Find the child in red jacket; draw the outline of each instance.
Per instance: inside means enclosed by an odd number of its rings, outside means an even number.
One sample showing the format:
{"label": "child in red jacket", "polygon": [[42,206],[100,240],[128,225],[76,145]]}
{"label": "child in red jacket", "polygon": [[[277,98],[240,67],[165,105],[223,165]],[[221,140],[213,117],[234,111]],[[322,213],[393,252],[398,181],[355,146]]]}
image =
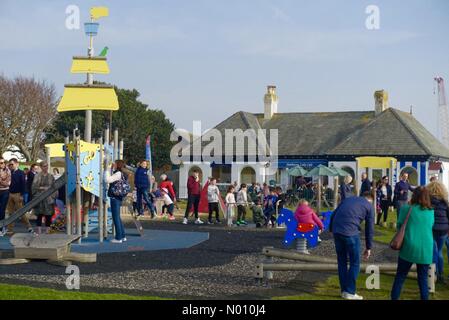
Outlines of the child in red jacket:
{"label": "child in red jacket", "polygon": [[[299,224],[311,224],[318,227],[320,230],[320,234],[324,229],[324,225],[321,219],[319,218],[306,200],[301,200],[296,210],[295,214],[295,218]],[[298,245],[298,248],[302,248],[299,253],[308,254],[310,253],[307,250],[307,244],[306,239],[298,239],[302,245]]]}

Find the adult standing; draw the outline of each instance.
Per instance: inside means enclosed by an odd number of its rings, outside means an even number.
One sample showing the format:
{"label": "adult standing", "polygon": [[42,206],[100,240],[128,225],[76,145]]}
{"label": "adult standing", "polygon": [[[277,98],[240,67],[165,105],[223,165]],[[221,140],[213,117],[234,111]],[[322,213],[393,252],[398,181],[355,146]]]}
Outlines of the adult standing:
{"label": "adult standing", "polygon": [[372,184],[368,177],[367,173],[363,172],[361,178],[362,178],[362,182],[360,192],[360,196],[362,196],[367,192],[371,192]]}
{"label": "adult standing", "polygon": [[437,271],[437,282],[443,284],[445,283],[444,276],[444,268],[443,247],[448,237],[449,225],[449,215],[448,192],[445,186],[441,182],[433,181],[427,187],[430,194],[432,206],[434,210],[435,220],[433,227],[434,250],[433,257],[433,261],[436,265]]}
{"label": "adult standing", "polygon": [[149,171],[147,167],[147,163],[145,160],[140,162],[140,165],[137,170],[135,174],[135,186],[137,193],[137,202],[138,216],[143,216],[144,214],[143,206],[142,201],[143,200],[145,201],[149,209],[151,214],[151,218],[155,217],[153,202],[149,195],[148,191],[150,187],[150,180]]}
{"label": "adult standing", "polygon": [[32,190],[31,192],[33,182],[35,177],[38,172],[38,165],[36,164],[32,164],[26,178],[26,189],[29,194],[29,198],[28,201],[30,201],[33,199]]}
{"label": "adult standing", "polygon": [[[373,197],[370,192],[366,192],[362,197],[350,197],[340,204],[332,216],[330,229],[333,234],[337,256],[339,278],[342,298],[349,300],[361,300],[364,298],[356,294],[356,283],[360,270],[360,225],[365,220],[365,233],[366,249],[364,252],[364,259],[368,260],[371,254],[374,229],[374,220]],[[349,269],[348,266],[348,258],[349,260]]]}
{"label": "adult standing", "polygon": [[377,225],[380,225],[382,216],[383,216],[383,221],[384,225],[386,224],[388,217],[388,212],[390,207],[392,203],[392,195],[393,193],[391,185],[389,183],[389,177],[385,175],[382,179],[381,183],[377,189],[377,192],[379,196],[380,204],[380,208],[381,210],[377,217]]}
{"label": "adult standing", "polygon": [[348,175],[349,176],[346,176],[340,186],[340,195],[341,201],[342,203],[345,199],[350,197],[353,196],[351,185],[353,179],[352,176]]}
{"label": "adult standing", "polygon": [[394,194],[394,199],[393,201],[397,211],[398,218],[402,207],[403,206],[408,203],[408,192],[411,191],[413,192],[415,188],[414,188],[408,183],[409,174],[404,172],[401,176],[399,182],[395,185]]}
{"label": "adult standing", "polygon": [[121,180],[127,181],[128,177],[123,171],[125,167],[125,162],[122,160],[117,160],[112,165],[112,169],[113,173],[111,176],[110,170],[106,170],[105,175],[105,180],[109,185],[108,195],[110,198],[111,211],[115,229],[115,239],[111,240],[112,243],[121,243],[127,241],[125,233],[125,228],[120,216],[120,210],[122,203],[124,197],[120,196],[114,195],[113,190],[115,184],[120,183]]}
{"label": "adult standing", "polygon": [[188,218],[190,209],[193,207],[195,218],[195,224],[201,224],[205,223],[199,219],[198,215],[200,198],[201,190],[201,186],[199,176],[199,172],[196,170],[194,170],[192,176],[189,177],[187,182],[188,198],[187,206],[185,212],[185,216],[183,220],[183,224],[188,224]]}
{"label": "adult standing", "polygon": [[[6,209],[8,203],[9,195],[9,189],[11,182],[11,173],[9,169],[7,168],[5,160],[2,158],[0,158],[0,221],[5,219],[5,215]],[[0,231],[0,237],[2,237],[6,234],[6,230],[4,226]]]}
{"label": "adult standing", "polygon": [[404,282],[413,264],[417,264],[418,283],[420,292],[421,300],[428,300],[429,296],[428,281],[428,269],[433,260],[433,238],[432,229],[434,222],[434,211],[432,207],[429,191],[424,187],[419,187],[414,190],[410,205],[406,204],[401,207],[397,225],[398,231],[405,222],[408,215],[409,217],[406,227],[405,234],[402,247],[399,253],[397,271],[393,285],[391,295],[391,300],[398,300],[400,296]]}
{"label": "adult standing", "polygon": [[[55,193],[43,201],[39,203],[35,210],[35,214],[37,215],[37,220],[36,224],[38,229],[38,234],[42,234],[42,221],[45,217],[45,225],[46,229],[44,233],[49,233],[50,228],[51,224],[51,218],[54,212],[54,207],[55,201],[57,197],[57,191]],[[37,174],[34,178],[31,190],[32,195],[36,195],[49,189],[55,181],[55,177],[48,172],[49,166],[45,161],[40,164],[41,172]]]}
{"label": "adult standing", "polygon": [[[23,207],[23,195],[26,190],[26,186],[25,175],[23,171],[19,169],[19,163],[16,158],[12,158],[9,162],[11,173],[11,183],[9,189],[9,198],[7,208],[7,210],[10,215]],[[21,220],[26,227],[28,232],[32,233],[34,231],[30,223],[28,218],[26,214],[22,216]],[[11,223],[8,227],[8,232],[13,233],[14,223]]]}

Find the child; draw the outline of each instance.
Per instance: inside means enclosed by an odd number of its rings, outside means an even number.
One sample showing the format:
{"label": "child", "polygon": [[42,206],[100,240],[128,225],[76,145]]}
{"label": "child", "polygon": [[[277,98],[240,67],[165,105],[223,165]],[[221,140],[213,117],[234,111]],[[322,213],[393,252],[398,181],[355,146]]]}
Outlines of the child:
{"label": "child", "polygon": [[[313,210],[309,205],[308,201],[304,200],[301,200],[295,213],[295,219],[297,220],[298,224],[311,224],[318,227],[320,229],[320,233],[324,230],[324,226],[323,223]],[[306,242],[303,244],[303,248],[306,248],[307,244],[306,244],[307,239],[298,239],[298,241],[301,241]],[[310,253],[306,249],[303,253],[308,254]]]}
{"label": "child", "polygon": [[169,218],[170,221],[174,221],[175,219],[174,214],[173,216],[174,208],[174,203],[170,196],[169,197],[169,193],[168,189],[164,188],[161,189],[162,197],[163,202],[164,200],[164,205],[167,209],[168,210]]}
{"label": "child", "polygon": [[235,196],[234,195],[235,189],[232,185],[228,187],[227,194],[225,200],[226,205],[227,209],[226,216],[227,224],[230,228],[233,224],[234,207],[236,206]]}
{"label": "child", "polygon": [[276,212],[276,208],[277,196],[275,190],[271,187],[269,191],[270,193],[265,197],[264,202],[264,214],[266,218],[266,221],[265,226],[270,226],[274,227],[275,222],[276,218],[275,219],[274,215]]}
{"label": "child", "polygon": [[236,221],[237,226],[243,225],[247,225],[247,222],[245,221],[246,213],[246,206],[248,206],[247,191],[247,186],[246,184],[242,184],[240,189],[238,193],[237,194],[237,212],[238,210],[237,223]]}
{"label": "child", "polygon": [[263,212],[262,206],[259,199],[256,199],[254,204],[251,207],[251,208],[253,215],[253,221],[256,225],[256,228],[261,228],[265,221],[265,218]]}
{"label": "child", "polygon": [[220,195],[218,186],[216,184],[216,179],[212,177],[208,186],[208,205],[209,213],[208,224],[213,224],[212,219],[213,212],[215,212],[216,222],[216,223],[220,223],[219,216],[219,197]]}

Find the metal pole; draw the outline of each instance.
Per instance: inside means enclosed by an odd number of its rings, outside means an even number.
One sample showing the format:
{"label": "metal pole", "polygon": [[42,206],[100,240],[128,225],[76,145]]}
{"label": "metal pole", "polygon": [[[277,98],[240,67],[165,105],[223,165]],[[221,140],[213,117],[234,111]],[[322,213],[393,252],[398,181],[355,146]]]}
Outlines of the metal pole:
{"label": "metal pole", "polygon": [[[108,199],[106,198],[102,201],[104,201],[104,206],[103,219],[104,223],[103,228],[104,228],[103,233],[105,239],[107,239],[108,235],[108,209],[109,205],[106,200]],[[108,125],[105,130],[105,135],[104,140],[105,140],[104,144],[109,146],[110,144],[110,128]],[[109,153],[105,155],[106,160],[105,163],[105,170],[109,170],[109,166],[111,161]],[[104,181],[102,188],[106,188],[106,185]]]}
{"label": "metal pole", "polygon": [[119,147],[119,159],[122,160],[124,159],[124,141],[122,140],[120,140]]}
{"label": "metal pole", "polygon": [[318,195],[317,199],[318,205],[317,204],[318,208],[318,214],[320,214],[321,210],[321,176],[319,176],[318,179]]}
{"label": "metal pole", "polygon": [[81,192],[80,169],[80,138],[79,133],[77,130],[77,134],[75,137],[75,142],[76,170],[76,214],[77,222],[76,220],[77,230],[77,234],[80,238],[79,237],[78,243],[81,243],[82,230],[81,203]]}
{"label": "metal pole", "polygon": [[[91,142],[92,122],[92,110],[86,110],[85,119],[85,129],[84,140],[89,143]],[[93,41],[93,37],[94,36],[90,35],[88,53],[88,58],[92,58],[94,54]],[[87,84],[89,85],[93,85],[93,74],[89,73],[87,75]],[[93,19],[91,19],[91,22],[93,22]]]}
{"label": "metal pole", "polygon": [[335,177],[334,178],[334,205],[333,207],[334,211],[336,210],[338,206],[339,194],[339,177],[337,176]]}
{"label": "metal pole", "polygon": [[103,165],[104,159],[103,144],[103,140],[100,136],[99,142],[100,146],[100,157],[99,162],[100,160],[99,181],[99,196],[98,217],[98,226],[99,238],[99,242],[102,243],[104,238],[103,231],[104,231],[103,210],[104,210],[103,205],[103,193],[104,189],[103,182]]}
{"label": "metal pole", "polygon": [[119,159],[119,134],[117,129],[115,129],[114,132],[114,159]]}
{"label": "metal pole", "polygon": [[64,142],[65,144],[65,159],[66,165],[65,172],[66,180],[65,191],[66,213],[66,231],[67,235],[71,235],[72,233],[72,226],[71,211],[71,207],[69,191],[69,187],[68,166],[68,161],[70,161],[68,147],[69,142],[70,144],[70,139],[68,135],[67,135]]}

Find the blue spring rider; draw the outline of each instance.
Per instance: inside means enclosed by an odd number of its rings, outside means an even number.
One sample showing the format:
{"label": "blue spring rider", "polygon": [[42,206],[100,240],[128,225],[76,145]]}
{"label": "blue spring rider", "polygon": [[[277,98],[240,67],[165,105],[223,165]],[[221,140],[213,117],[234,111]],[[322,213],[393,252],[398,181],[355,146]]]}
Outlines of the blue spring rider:
{"label": "blue spring rider", "polygon": [[[290,246],[295,239],[307,239],[310,248],[316,247],[318,243],[318,235],[319,229],[317,226],[308,224],[299,224],[295,217],[293,211],[286,209],[282,209],[277,220],[278,224],[286,224],[286,230],[283,243],[286,247]],[[333,212],[330,211],[322,213],[324,228],[324,230],[328,230]]]}

